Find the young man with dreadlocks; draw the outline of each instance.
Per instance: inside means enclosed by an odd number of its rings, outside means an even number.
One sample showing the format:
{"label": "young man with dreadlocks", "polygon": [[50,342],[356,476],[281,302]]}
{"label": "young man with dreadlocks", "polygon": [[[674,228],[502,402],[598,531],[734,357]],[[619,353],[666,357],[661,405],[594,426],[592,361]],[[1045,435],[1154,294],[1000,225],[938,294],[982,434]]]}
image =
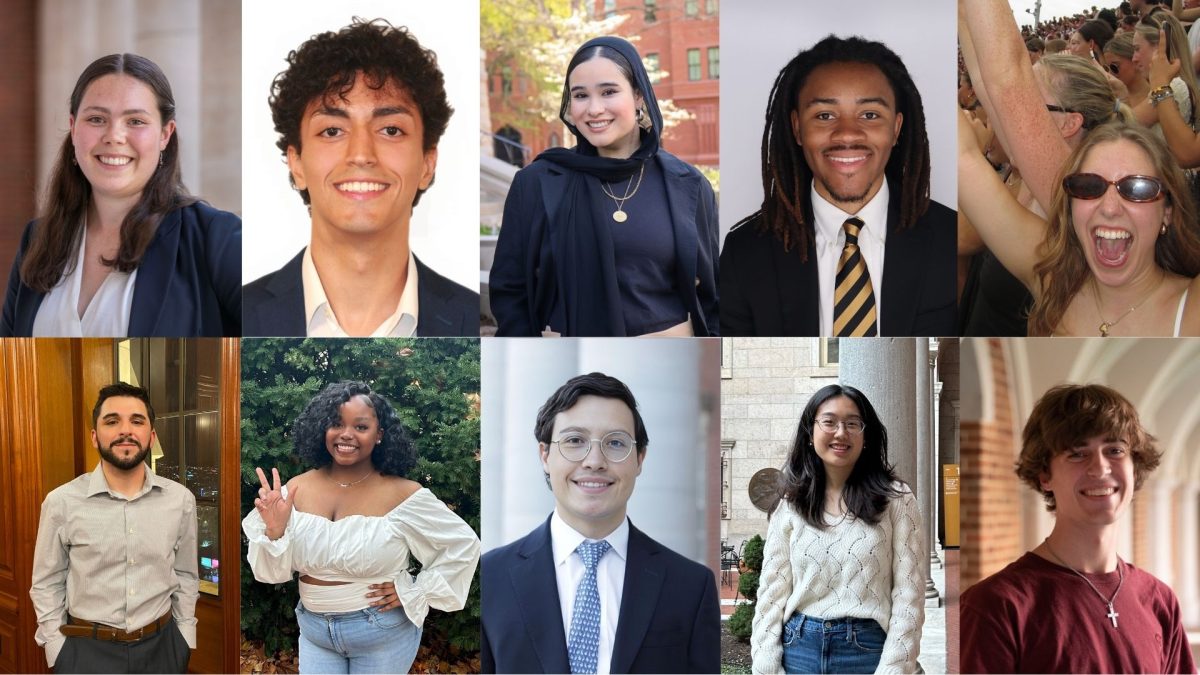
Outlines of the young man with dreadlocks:
{"label": "young man with dreadlocks", "polygon": [[929,199],[929,152],[921,97],[901,59],[885,45],[855,37],[827,37],[795,57],[779,73],[770,96],[762,145],[764,201],[760,210],[734,226],[725,241],[720,260],[721,331],[726,336],[934,336],[955,335],[955,212]]}

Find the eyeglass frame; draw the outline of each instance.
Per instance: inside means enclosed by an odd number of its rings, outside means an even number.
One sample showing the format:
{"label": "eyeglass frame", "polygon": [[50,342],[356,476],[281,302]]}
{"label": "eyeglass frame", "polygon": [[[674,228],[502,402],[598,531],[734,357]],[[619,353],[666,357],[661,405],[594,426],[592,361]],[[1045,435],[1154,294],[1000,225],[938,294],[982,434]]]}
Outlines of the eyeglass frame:
{"label": "eyeglass frame", "polygon": [[[816,418],[814,421],[814,426],[821,429],[824,433],[836,433],[840,429],[845,429],[846,433],[855,436],[859,436],[864,435],[867,426],[864,420],[858,419],[857,422],[861,425],[861,429],[856,432],[850,429],[847,422],[854,421],[853,418],[848,420],[836,418]],[[833,429],[825,429],[822,422],[829,422],[834,424]]]}
{"label": "eyeglass frame", "polygon": [[[606,433],[600,438],[589,438],[586,452],[577,459],[573,459],[564,452],[561,444],[562,438],[550,441],[550,444],[557,445],[560,456],[565,460],[574,463],[582,463],[591,453],[593,444],[599,443],[601,455],[608,461],[615,463],[620,463],[625,461],[638,449],[638,444],[633,435],[621,430],[617,430]],[[604,440],[609,437],[618,434],[625,436],[631,441],[629,450],[621,459],[613,459],[608,453],[604,451]],[[570,432],[582,435],[587,435],[580,432]]]}
{"label": "eyeglass frame", "polygon": [[[1115,181],[1111,181],[1099,174],[1092,172],[1076,172],[1063,177],[1062,184],[1063,191],[1071,198],[1087,201],[1102,199],[1107,193],[1110,186],[1116,188],[1119,197],[1123,200],[1130,203],[1152,203],[1165,198],[1168,194],[1167,187],[1164,181],[1158,177],[1135,174],[1124,176]],[[1158,191],[1154,197],[1149,199],[1132,199],[1122,192],[1119,184],[1130,179],[1139,179],[1149,181],[1159,187]],[[1080,176],[1093,176],[1106,184],[1103,190],[1094,197],[1081,196],[1074,193],[1068,185],[1070,180]]]}

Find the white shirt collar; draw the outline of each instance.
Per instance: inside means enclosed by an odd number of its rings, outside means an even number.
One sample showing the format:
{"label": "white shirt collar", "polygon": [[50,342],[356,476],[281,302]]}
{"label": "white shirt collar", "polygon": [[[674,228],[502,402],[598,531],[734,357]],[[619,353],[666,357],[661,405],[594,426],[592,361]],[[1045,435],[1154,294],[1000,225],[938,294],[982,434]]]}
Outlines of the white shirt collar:
{"label": "white shirt collar", "polygon": [[865,223],[859,234],[859,240],[870,237],[882,243],[886,241],[888,209],[890,194],[888,183],[885,176],[878,192],[855,214],[850,214],[827,200],[817,192],[814,181],[810,188],[817,237],[823,237],[825,241],[837,242],[839,247],[844,240],[843,226],[846,220],[852,217],[857,217]]}
{"label": "white shirt collar", "polygon": [[[338,321],[330,305],[321,280],[311,256],[311,248],[305,248],[302,265],[302,279],[305,304],[306,334],[311,337],[349,337]],[[381,323],[372,333],[370,337],[411,337],[415,335],[418,323],[418,278],[414,255],[410,249],[408,253],[406,283],[395,312]]]}
{"label": "white shirt collar", "polygon": [[[551,518],[550,524],[553,558],[556,566],[563,564],[568,557],[573,553],[583,541],[599,541],[599,539],[589,539],[577,531],[564,521],[556,509]],[[626,560],[629,534],[629,522],[627,516],[614,531],[601,538],[609,543],[612,552],[616,553],[622,560]]]}

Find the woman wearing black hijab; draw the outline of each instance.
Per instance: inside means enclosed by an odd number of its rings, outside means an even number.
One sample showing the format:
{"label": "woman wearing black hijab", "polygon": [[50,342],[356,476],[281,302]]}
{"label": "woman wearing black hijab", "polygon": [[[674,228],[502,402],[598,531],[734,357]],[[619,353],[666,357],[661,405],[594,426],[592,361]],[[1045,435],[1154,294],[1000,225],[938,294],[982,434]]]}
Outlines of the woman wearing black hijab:
{"label": "woman wearing black hijab", "polygon": [[718,241],[715,197],[710,183],[694,168],[659,147],[663,121],[649,78],[633,45],[619,38],[605,37],[589,40],[575,53],[568,67],[559,116],[578,140],[575,149],[549,148],[516,175],[506,200],[502,227],[489,283],[490,305],[498,323],[498,336],[636,336],[640,335],[707,336],[718,334],[716,282]]}

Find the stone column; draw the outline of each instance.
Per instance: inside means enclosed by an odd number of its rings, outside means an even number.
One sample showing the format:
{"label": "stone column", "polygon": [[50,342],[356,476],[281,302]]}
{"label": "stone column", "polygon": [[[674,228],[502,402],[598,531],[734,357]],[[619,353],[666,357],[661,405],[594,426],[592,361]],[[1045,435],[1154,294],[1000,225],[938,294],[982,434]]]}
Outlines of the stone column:
{"label": "stone column", "polygon": [[1178,590],[1184,625],[1189,626],[1200,625],[1200,562],[1197,558],[1197,552],[1200,548],[1200,483],[1193,481],[1184,484],[1177,489],[1175,502],[1180,518],[1180,530],[1181,535],[1175,559],[1181,562],[1180,568],[1182,573]]}
{"label": "stone column", "polygon": [[[917,439],[916,450],[918,469],[918,479],[916,487],[916,496],[925,525],[927,548],[932,549],[932,541],[929,536],[930,526],[933,522],[932,494],[937,482],[931,482],[934,460],[933,406],[932,365],[928,338],[917,338],[913,340],[916,381],[915,386]],[[940,596],[930,574],[934,555],[926,559],[925,575],[926,583],[925,594],[927,606],[939,607],[941,603]]]}

